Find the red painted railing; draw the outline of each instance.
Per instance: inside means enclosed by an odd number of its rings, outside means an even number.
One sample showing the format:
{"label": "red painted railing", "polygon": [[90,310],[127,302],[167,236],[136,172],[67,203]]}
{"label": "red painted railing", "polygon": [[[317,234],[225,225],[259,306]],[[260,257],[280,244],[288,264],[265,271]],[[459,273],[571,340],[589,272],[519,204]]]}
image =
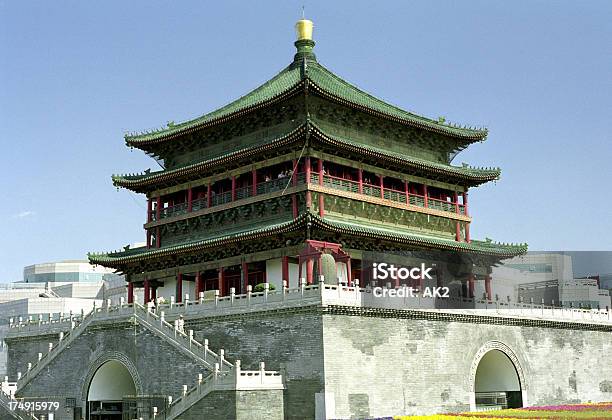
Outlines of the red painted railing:
{"label": "red painted railing", "polygon": [[[381,186],[362,182],[360,191],[359,181],[324,174],[322,186],[358,194],[379,198],[395,202],[453,213],[465,214],[465,208],[464,204],[433,198],[429,195],[425,201],[425,196],[409,192],[407,200],[406,192],[389,188],[384,188],[381,196]],[[293,178],[287,177],[282,177],[258,183],[256,189],[257,195],[280,191],[294,184]],[[160,218],[174,217],[188,212],[188,203],[181,203],[161,209]],[[211,207],[232,202],[232,191],[228,191],[212,195],[211,200]],[[253,186],[246,186],[236,189],[235,202],[253,196]],[[192,201],[192,211],[208,208],[208,198],[204,197]],[[295,182],[296,186],[305,184],[306,173],[297,173]],[[311,184],[319,184],[319,173],[311,172],[309,180]],[[156,211],[151,211],[152,220],[156,219],[155,215]]]}

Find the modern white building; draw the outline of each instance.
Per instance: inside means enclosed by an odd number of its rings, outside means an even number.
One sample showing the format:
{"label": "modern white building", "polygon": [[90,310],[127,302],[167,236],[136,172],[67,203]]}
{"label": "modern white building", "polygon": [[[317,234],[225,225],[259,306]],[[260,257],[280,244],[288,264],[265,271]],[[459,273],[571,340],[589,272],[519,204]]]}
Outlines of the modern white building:
{"label": "modern white building", "polygon": [[99,306],[110,299],[113,305],[119,303],[120,299],[127,295],[126,283],[123,277],[116,274],[112,270],[98,266],[94,266],[83,260],[67,260],[65,261],[36,264],[25,267],[22,281],[0,284],[0,377],[4,374],[6,367],[6,354],[3,339],[7,331],[10,318],[28,320],[48,319],[50,316],[57,317],[61,314],[88,312],[92,310],[94,304]]}
{"label": "modern white building", "polygon": [[66,261],[42,263],[24,267],[24,272],[23,281],[27,283],[43,283],[52,282],[56,283],[63,282],[99,282],[119,276],[111,269],[100,266],[91,265],[87,260],[64,260]]}
{"label": "modern white building", "polygon": [[525,302],[544,303],[548,305],[557,305],[577,307],[604,308],[612,308],[609,289],[601,288],[597,279],[576,279],[574,275],[571,256],[558,253],[529,253],[525,255],[506,260],[502,266],[494,268],[492,275],[493,279],[493,293],[509,298],[514,301],[521,299]]}

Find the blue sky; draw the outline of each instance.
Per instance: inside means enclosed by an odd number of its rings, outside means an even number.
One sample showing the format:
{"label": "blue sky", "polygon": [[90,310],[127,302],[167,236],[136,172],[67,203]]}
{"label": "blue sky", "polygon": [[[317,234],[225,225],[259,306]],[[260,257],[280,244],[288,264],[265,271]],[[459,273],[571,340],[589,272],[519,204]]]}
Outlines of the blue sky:
{"label": "blue sky", "polygon": [[123,133],[157,127],[201,115],[243,94],[271,77],[293,58],[294,25],[304,2],[307,16],[315,21],[316,57],[328,68],[365,90],[402,107],[430,117],[445,116],[449,121],[490,127],[489,139],[460,154],[454,162],[502,167],[502,180],[471,192],[473,238],[489,237],[506,242],[529,242],[531,249],[612,250],[611,137],[609,126],[612,113],[612,1],[354,1],[179,2],[134,0],[95,2],[71,1],[0,1],[0,129],[2,180],[0,282],[19,280],[24,264],[84,257],[87,251],[111,250],[144,239],[145,206],[143,197],[112,187],[110,174],[156,169],[156,163],[141,152],[124,147]]}

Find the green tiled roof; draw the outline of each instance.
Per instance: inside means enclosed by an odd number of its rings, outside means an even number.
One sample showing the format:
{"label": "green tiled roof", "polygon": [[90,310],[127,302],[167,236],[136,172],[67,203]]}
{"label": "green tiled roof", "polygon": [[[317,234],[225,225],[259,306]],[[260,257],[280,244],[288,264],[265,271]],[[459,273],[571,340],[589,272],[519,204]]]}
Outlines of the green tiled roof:
{"label": "green tiled roof", "polygon": [[434,162],[424,159],[414,157],[369,145],[364,144],[344,138],[327,134],[313,123],[310,124],[314,127],[316,133],[321,140],[335,146],[344,147],[357,152],[366,152],[380,159],[385,159],[393,161],[401,165],[406,165],[421,169],[458,177],[479,184],[485,182],[499,179],[501,172],[501,168],[480,168],[468,166],[456,166]]}
{"label": "green tiled roof", "polygon": [[304,214],[296,219],[268,225],[259,228],[243,227],[234,230],[229,229],[201,240],[156,248],[151,248],[141,247],[118,251],[120,250],[104,253],[88,253],[89,263],[112,267],[114,267],[118,264],[128,263],[144,259],[150,259],[187,252],[191,252],[216,246],[221,246],[226,243],[231,242],[237,242],[280,233],[293,230],[298,226],[302,225],[307,216]]}
{"label": "green tiled roof", "polygon": [[116,268],[122,265],[142,260],[147,260],[166,257],[171,255],[195,252],[217,246],[247,240],[251,240],[305,228],[307,223],[311,222],[312,226],[322,230],[345,234],[362,236],[409,245],[452,251],[462,251],[498,257],[509,257],[524,254],[527,250],[527,244],[503,244],[485,241],[459,242],[449,239],[421,234],[394,226],[388,227],[326,217],[322,218],[315,214],[307,212],[290,221],[272,224],[263,227],[252,229],[229,230],[219,234],[198,241],[158,248],[148,249],[144,247],[106,253],[89,253],[88,257],[91,263]]}
{"label": "green tiled roof", "polygon": [[[361,153],[365,151],[376,158],[389,160],[399,165],[408,166],[425,171],[431,171],[467,182],[471,186],[498,179],[502,170],[498,168],[477,168],[466,166],[455,166],[433,162],[378,148],[328,134],[311,122],[308,126],[311,133],[322,142],[349,149]],[[264,141],[260,143],[240,150],[229,152],[220,156],[170,170],[126,175],[112,175],[114,186],[132,189],[137,192],[145,192],[147,186],[154,186],[159,182],[191,176],[201,171],[226,162],[234,158],[247,156],[260,151],[264,148],[274,147],[278,145],[285,145],[297,140],[298,136],[306,132],[307,125],[303,124],[289,133],[279,138]]]}
{"label": "green tiled roof", "polygon": [[127,144],[133,146],[138,147],[138,145],[158,140],[162,140],[176,134],[183,133],[189,130],[234,114],[242,110],[249,109],[268,102],[278,97],[283,97],[285,93],[289,93],[299,85],[301,81],[300,68],[293,66],[288,66],[267,82],[250,92],[236,100],[214,111],[192,120],[177,124],[171,125],[166,128],[146,133],[125,136]]}
{"label": "green tiled roof", "polygon": [[456,126],[417,115],[389,104],[367,93],[339,77],[314,60],[309,59],[304,67],[302,61],[295,61],[267,82],[247,94],[223,107],[195,119],[154,131],[137,134],[128,134],[125,138],[128,145],[136,147],[144,147],[148,144],[158,143],[200,127],[232,117],[248,110],[262,106],[274,101],[291,95],[304,88],[306,79],[314,92],[347,105],[363,109],[367,112],[381,115],[409,125],[441,133],[450,136],[470,141],[483,140],[487,134],[487,130]]}
{"label": "green tiled roof", "polygon": [[112,181],[115,186],[131,189],[137,192],[142,192],[146,191],[146,186],[155,186],[157,183],[192,175],[239,157],[243,158],[271,148],[283,147],[297,140],[305,130],[306,125],[302,124],[290,132],[280,137],[273,139],[266,139],[258,143],[245,148],[233,151],[196,163],[183,166],[170,170],[164,170],[137,174],[119,175],[112,175]]}
{"label": "green tiled roof", "polygon": [[527,244],[503,244],[495,242],[473,240],[469,243],[463,242],[458,242],[452,239],[428,235],[401,228],[395,225],[386,227],[378,224],[364,224],[357,220],[345,220],[338,218],[325,217],[324,219],[318,218],[318,223],[324,226],[333,228],[340,233],[357,234],[365,236],[393,241],[399,241],[405,243],[455,251],[464,251],[496,256],[507,257],[519,255],[527,252]]}
{"label": "green tiled roof", "polygon": [[310,81],[312,82],[325,93],[332,96],[375,112],[385,115],[393,117],[403,122],[423,128],[435,131],[455,137],[477,140],[481,140],[485,138],[487,134],[487,130],[455,126],[447,124],[409,112],[388,103],[372,95],[367,93],[336,75],[323,66],[315,62],[307,66],[307,74]]}

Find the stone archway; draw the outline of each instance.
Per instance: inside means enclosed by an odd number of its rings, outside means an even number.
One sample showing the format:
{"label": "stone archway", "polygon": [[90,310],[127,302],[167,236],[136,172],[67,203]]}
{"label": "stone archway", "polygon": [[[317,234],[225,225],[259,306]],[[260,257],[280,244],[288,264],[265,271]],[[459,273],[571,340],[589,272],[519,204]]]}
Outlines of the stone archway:
{"label": "stone archway", "polygon": [[486,408],[518,408],[526,405],[526,384],[523,370],[516,355],[509,347],[500,342],[493,341],[484,345],[477,353],[472,364],[470,375],[470,404],[472,411]]}
{"label": "stone archway", "polygon": [[107,352],[95,360],[92,364],[88,373],[81,384],[82,400],[84,404],[84,418],[88,420],[122,420],[123,404],[123,398],[128,395],[140,395],[142,391],[142,384],[135,367],[129,358],[122,353],[114,352]]}
{"label": "stone archway", "polygon": [[127,368],[120,362],[116,360],[109,360],[99,367],[93,376],[89,384],[87,396],[87,415],[88,420],[121,420],[123,412],[123,400],[124,396],[136,394],[136,387],[134,381]]}

